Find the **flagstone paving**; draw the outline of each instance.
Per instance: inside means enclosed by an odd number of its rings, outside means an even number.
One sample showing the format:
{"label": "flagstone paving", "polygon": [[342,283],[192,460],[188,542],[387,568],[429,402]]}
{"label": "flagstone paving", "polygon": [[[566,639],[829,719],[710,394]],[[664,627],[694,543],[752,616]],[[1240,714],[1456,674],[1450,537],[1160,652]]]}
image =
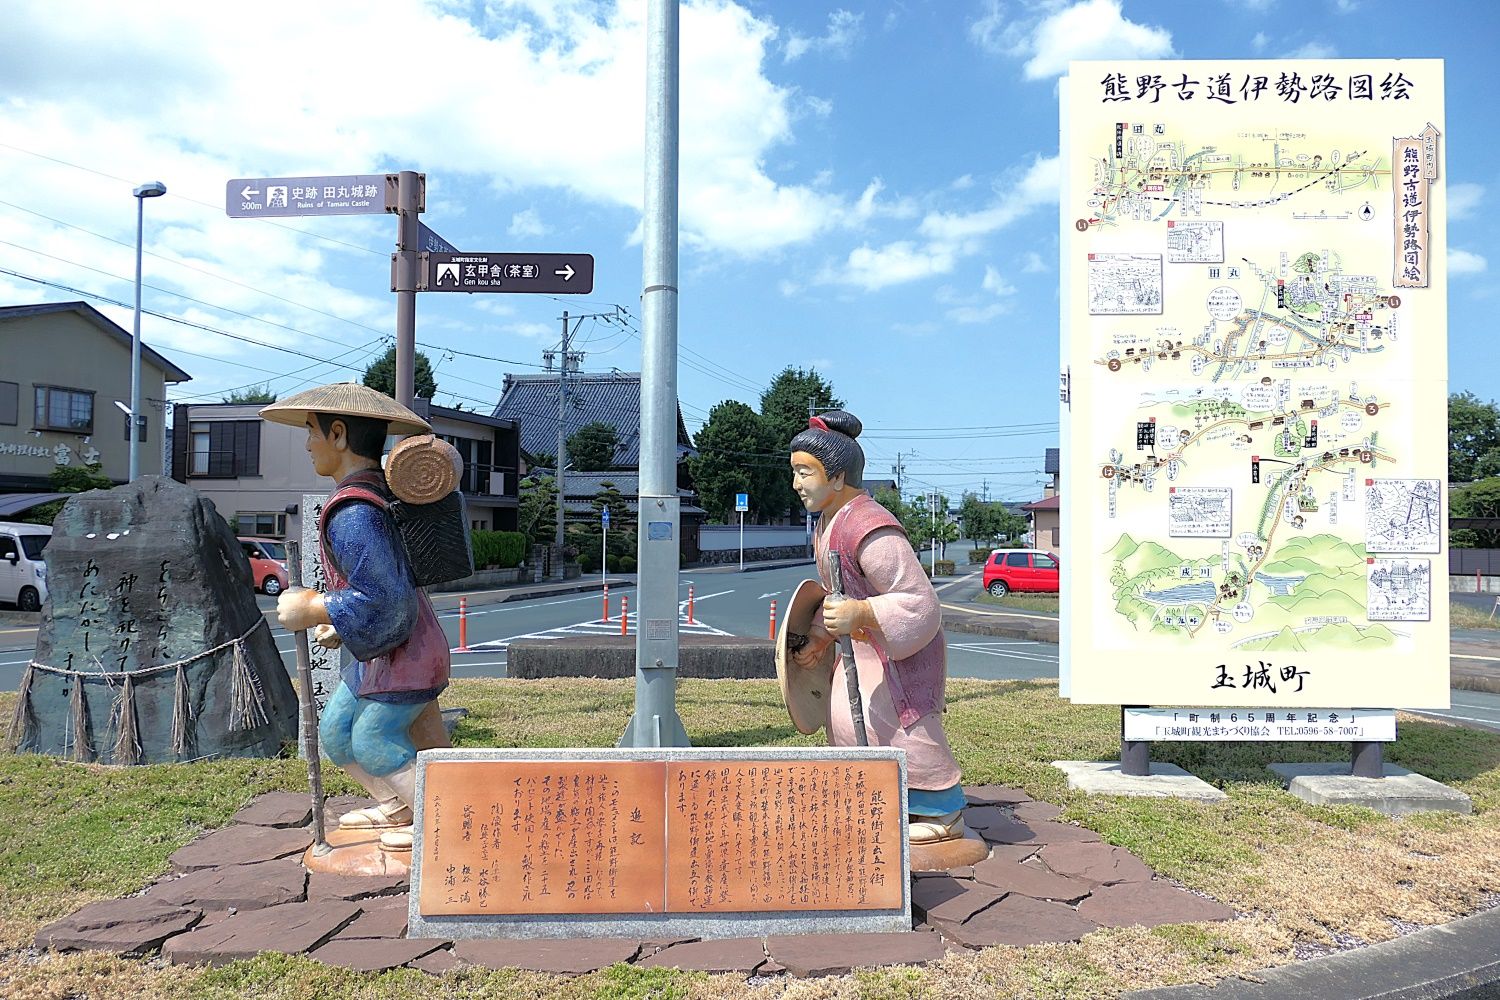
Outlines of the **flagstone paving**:
{"label": "flagstone paving", "polygon": [[[173,872],[134,897],[95,903],[37,932],[38,949],[106,951],[123,956],[159,952],[170,962],[219,965],[263,951],[303,953],[331,965],[373,972],[405,965],[436,975],[465,964],[580,975],[618,962],[760,976],[819,977],[875,965],[922,965],[954,950],[1075,941],[1097,928],[1234,919],[1234,910],[1160,879],[1139,859],[1083,827],[1060,821],[1061,808],[1002,785],[967,787],[966,823],[991,845],[991,855],[974,866],[914,875],[911,893],[914,931],[894,934],[815,934],[726,939],[544,939],[410,940],[406,935],[409,884],[404,876],[356,877],[306,873],[296,856],[311,842],[307,797],[273,792],[246,805],[227,828],[206,834],[172,855]],[[370,801],[347,798],[326,805],[331,818]]]}

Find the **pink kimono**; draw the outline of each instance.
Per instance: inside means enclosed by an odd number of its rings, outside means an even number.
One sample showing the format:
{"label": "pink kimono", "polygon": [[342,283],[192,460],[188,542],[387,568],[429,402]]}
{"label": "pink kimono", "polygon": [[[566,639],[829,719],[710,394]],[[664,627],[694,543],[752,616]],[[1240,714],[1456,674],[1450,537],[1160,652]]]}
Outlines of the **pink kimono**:
{"label": "pink kimono", "polygon": [[[831,543],[840,546],[845,592],[849,598],[867,598],[878,624],[866,641],[852,641],[869,744],[905,749],[910,789],[942,791],[958,783],[961,771],[950,749],[942,726],[943,690],[946,673],[941,608],[935,591],[898,522],[866,494],[860,494],[829,518],[821,518],[813,542],[822,586],[830,591],[829,554]],[[857,746],[841,661],[835,659],[827,728],[831,746]],[[821,608],[814,619],[822,626]]]}

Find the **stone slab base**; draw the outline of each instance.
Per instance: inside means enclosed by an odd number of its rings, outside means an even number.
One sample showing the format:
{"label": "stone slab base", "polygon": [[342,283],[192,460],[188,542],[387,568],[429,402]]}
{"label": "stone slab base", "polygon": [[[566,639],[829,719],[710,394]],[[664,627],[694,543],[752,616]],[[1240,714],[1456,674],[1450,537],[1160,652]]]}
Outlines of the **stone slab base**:
{"label": "stone slab base", "polygon": [[1120,762],[1053,761],[1053,766],[1066,774],[1069,787],[1091,794],[1181,798],[1215,803],[1228,798],[1225,793],[1175,765],[1151,761],[1149,776],[1134,776],[1123,774]]}
{"label": "stone slab base", "polygon": [[381,830],[343,830],[334,828],[327,832],[327,840],[334,850],[322,855],[315,855],[315,847],[309,847],[302,857],[302,863],[310,872],[340,875],[379,876],[385,875],[404,876],[409,872],[411,852],[389,852],[381,850],[379,842]]}
{"label": "stone slab base", "polygon": [[[635,676],[636,635],[606,635],[544,640],[519,640],[509,644],[507,676],[511,678],[578,677],[627,678]],[[775,677],[773,645],[770,640],[744,637],[682,634],[680,639],[678,677],[709,679],[746,679]]]}
{"label": "stone slab base", "polygon": [[931,844],[911,843],[909,847],[911,867],[912,872],[946,871],[976,864],[986,859],[990,852],[990,845],[974,831],[966,831],[962,838]]}
{"label": "stone slab base", "polygon": [[1384,764],[1384,778],[1363,778],[1350,775],[1350,764],[1339,762],[1282,763],[1268,765],[1287,785],[1289,793],[1313,805],[1348,805],[1365,807],[1389,816],[1398,817],[1421,811],[1445,811],[1469,814],[1473,810],[1470,797],[1453,788],[1395,765]]}

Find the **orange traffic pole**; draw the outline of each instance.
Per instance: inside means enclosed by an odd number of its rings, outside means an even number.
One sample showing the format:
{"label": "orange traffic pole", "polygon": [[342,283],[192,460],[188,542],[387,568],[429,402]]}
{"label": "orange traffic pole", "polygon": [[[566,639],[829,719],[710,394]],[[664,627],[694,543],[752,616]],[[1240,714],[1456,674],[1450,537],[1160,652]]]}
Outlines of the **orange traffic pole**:
{"label": "orange traffic pole", "polygon": [[687,606],[687,624],[691,625],[695,624],[694,619],[694,589],[692,585],[689,585],[689,590]]}
{"label": "orange traffic pole", "polygon": [[628,634],[627,630],[628,624],[628,595],[622,595],[621,602],[621,629],[620,633],[623,637]]}
{"label": "orange traffic pole", "polygon": [[768,638],[774,641],[776,637],[776,600],[772,599],[770,603],[769,628],[769,633]]}
{"label": "orange traffic pole", "polygon": [[610,613],[609,609],[610,605],[608,583],[603,585],[603,616],[601,620],[607,622],[610,618]]}
{"label": "orange traffic pole", "polygon": [[466,597],[461,596],[459,600],[459,642],[456,652],[470,652],[467,642],[466,619],[466,614],[467,608],[466,601]]}

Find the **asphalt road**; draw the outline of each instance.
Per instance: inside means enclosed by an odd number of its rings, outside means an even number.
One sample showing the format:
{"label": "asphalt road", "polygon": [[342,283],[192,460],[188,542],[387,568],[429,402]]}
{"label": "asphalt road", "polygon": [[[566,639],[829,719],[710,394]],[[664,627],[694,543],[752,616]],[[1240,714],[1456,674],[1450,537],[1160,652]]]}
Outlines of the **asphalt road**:
{"label": "asphalt road", "polygon": [[[608,621],[604,620],[604,599],[598,591],[500,603],[485,603],[497,598],[476,594],[467,613],[467,652],[453,651],[453,674],[457,677],[505,677],[507,643],[523,637],[559,637],[589,634],[619,634],[620,599],[634,600],[638,594],[634,586],[611,588]],[[679,582],[679,630],[686,633],[764,636],[769,634],[771,601],[783,611],[797,583],[811,575],[810,564],[741,573],[731,568],[684,571]],[[946,631],[950,677],[987,679],[1046,679],[1058,676],[1058,648],[1055,644]],[[16,690],[35,643],[35,628],[0,628],[0,690]],[[1500,695],[1454,690],[1451,710],[1430,713],[1470,724],[1500,729]],[[946,601],[969,600],[979,592],[977,573],[940,583],[940,593]],[[444,610],[438,614],[452,647],[459,646],[458,612]],[[291,635],[277,626],[271,631],[289,669],[294,665]],[[1500,660],[1500,633],[1464,633],[1465,649],[1480,643],[1494,646]],[[257,601],[265,611],[274,607],[274,600],[261,596]],[[689,591],[693,598],[693,622],[687,622]],[[631,611],[627,625],[631,634],[635,633],[635,613]]]}

